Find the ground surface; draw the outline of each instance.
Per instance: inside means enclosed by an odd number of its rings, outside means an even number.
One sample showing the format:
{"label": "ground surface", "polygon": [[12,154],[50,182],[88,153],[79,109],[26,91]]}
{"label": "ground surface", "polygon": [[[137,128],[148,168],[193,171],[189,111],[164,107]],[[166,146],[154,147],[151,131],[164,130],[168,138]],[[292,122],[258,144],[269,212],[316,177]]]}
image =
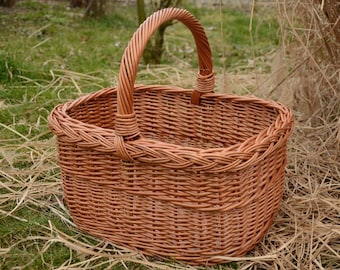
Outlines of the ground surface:
{"label": "ground surface", "polygon": [[[80,232],[75,226],[63,200],[55,140],[47,126],[47,116],[55,105],[108,86],[116,85],[120,58],[129,39],[137,26],[133,11],[125,7],[98,21],[82,19],[82,11],[68,8],[64,1],[20,1],[15,9],[0,9],[0,223],[0,269],[197,269],[189,266],[169,261],[159,261],[109,244]],[[280,211],[266,237],[246,257],[234,258],[235,262],[210,269],[340,269],[340,237],[339,217],[340,209],[340,163],[336,122],[321,119],[315,124],[296,109],[296,127],[289,144],[284,197]],[[252,42],[249,33],[250,11],[222,9],[222,17],[218,9],[205,9],[186,7],[200,19],[206,28],[213,52],[217,82],[216,90],[220,92],[230,92],[238,94],[269,93],[262,87],[275,85],[268,75],[273,69],[272,60],[278,45],[278,26],[274,19],[276,14],[255,13]],[[162,83],[191,88],[197,64],[194,48],[187,32],[177,24],[167,32],[167,41],[162,66],[151,67],[141,64],[138,79],[138,83],[151,84]],[[329,117],[340,117],[336,114]]]}

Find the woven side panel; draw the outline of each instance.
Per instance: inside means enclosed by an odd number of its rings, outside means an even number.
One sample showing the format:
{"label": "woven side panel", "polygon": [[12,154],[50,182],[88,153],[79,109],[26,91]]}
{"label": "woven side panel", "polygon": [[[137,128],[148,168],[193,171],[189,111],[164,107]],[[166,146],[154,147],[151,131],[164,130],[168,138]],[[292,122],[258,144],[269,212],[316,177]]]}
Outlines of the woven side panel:
{"label": "woven side panel", "polygon": [[69,173],[78,179],[87,182],[93,182],[99,184],[104,185],[109,189],[125,192],[133,195],[148,196],[156,200],[167,202],[174,205],[207,211],[225,211],[246,206],[253,200],[263,196],[267,191],[268,185],[274,185],[272,192],[275,197],[282,189],[285,160],[284,149],[278,152],[271,159],[264,162],[259,162],[256,167],[252,167],[240,172],[232,172],[220,174],[216,173],[192,173],[179,169],[171,169],[151,164],[122,162],[109,153],[105,155],[103,153],[81,148],[75,145],[70,145],[59,140],[59,144],[60,158],[59,162],[64,171]]}
{"label": "woven side panel", "polygon": [[65,195],[73,217],[77,225],[82,229],[94,235],[111,241],[117,244],[142,251],[146,254],[164,256],[189,261],[194,264],[207,263],[218,263],[222,261],[212,258],[219,255],[230,256],[242,256],[260,240],[270,225],[279,205],[279,200],[275,199],[268,193],[254,201],[246,207],[223,213],[217,212],[213,213],[209,212],[194,211],[178,207],[146,197],[135,196],[121,192],[117,192],[104,186],[86,182],[63,174]]}

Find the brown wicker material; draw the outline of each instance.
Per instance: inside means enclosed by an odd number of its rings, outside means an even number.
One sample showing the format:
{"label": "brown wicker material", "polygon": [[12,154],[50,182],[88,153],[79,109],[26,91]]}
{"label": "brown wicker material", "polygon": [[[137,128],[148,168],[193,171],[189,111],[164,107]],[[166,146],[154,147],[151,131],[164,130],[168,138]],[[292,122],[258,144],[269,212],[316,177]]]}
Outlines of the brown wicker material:
{"label": "brown wicker material", "polygon": [[[197,20],[187,11],[175,8],[170,8],[156,12],[146,20],[134,34],[123,55],[117,88],[104,89],[73,101],[57,106],[49,117],[50,128],[57,137],[65,198],[73,218],[79,228],[91,234],[120,245],[139,250],[148,255],[169,257],[195,264],[212,264],[224,262],[219,256],[241,256],[254,247],[266,232],[279,208],[283,190],[286,159],[286,144],[293,127],[293,116],[291,111],[283,105],[254,97],[247,97],[213,93],[214,81],[209,44],[203,29]],[[173,19],[179,20],[190,29],[195,39],[200,67],[196,90],[160,85],[134,85],[139,61],[148,40],[154,31],[163,23]]]}

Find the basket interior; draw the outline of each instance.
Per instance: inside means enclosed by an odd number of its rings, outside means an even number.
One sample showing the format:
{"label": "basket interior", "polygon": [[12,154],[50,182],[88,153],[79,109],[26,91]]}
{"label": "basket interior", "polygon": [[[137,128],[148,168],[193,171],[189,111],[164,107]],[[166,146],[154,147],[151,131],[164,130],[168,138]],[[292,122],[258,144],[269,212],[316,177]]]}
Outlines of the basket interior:
{"label": "basket interior", "polygon": [[[205,97],[201,99],[201,105],[194,105],[190,104],[190,92],[184,90],[181,92],[162,91],[150,88],[137,91],[136,89],[134,96],[134,109],[136,113],[139,128],[144,137],[168,143],[204,149],[226,147],[241,143],[272,125],[278,116],[278,112],[275,108],[252,102],[240,101],[230,98],[219,98],[216,96]],[[73,118],[85,123],[101,127],[107,129],[115,129],[115,116],[117,109],[117,101],[115,88],[111,92],[96,97],[71,108],[67,113]]]}

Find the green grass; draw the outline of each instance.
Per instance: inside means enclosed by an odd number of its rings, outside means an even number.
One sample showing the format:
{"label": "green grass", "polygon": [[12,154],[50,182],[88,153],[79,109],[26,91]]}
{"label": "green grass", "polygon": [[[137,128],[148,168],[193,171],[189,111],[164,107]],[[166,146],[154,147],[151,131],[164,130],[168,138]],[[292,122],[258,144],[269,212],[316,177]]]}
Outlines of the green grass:
{"label": "green grass", "polygon": [[[17,217],[22,217],[26,219],[25,221],[19,221],[16,219],[10,217],[0,220],[0,233],[2,237],[0,242],[2,247],[10,247],[14,243],[19,243],[12,247],[8,258],[5,257],[1,265],[1,269],[10,269],[15,266],[22,266],[28,264],[27,269],[41,269],[42,265],[56,267],[69,259],[70,255],[70,250],[65,246],[60,243],[55,243],[51,245],[47,252],[41,252],[45,244],[43,240],[49,237],[48,232],[42,226],[48,226],[48,222],[52,222],[56,226],[65,230],[65,224],[62,224],[57,217],[47,212],[46,209],[33,209],[23,208],[16,212]],[[34,239],[30,239],[29,235],[35,235]],[[47,267],[51,269],[54,267]]]}
{"label": "green grass", "polygon": [[[263,56],[277,46],[279,41],[278,24],[274,15],[269,12],[263,12],[255,13],[253,20],[251,22],[250,13],[238,10],[231,10],[223,7],[220,14],[219,9],[206,9],[190,7],[188,9],[198,18],[205,29],[209,40],[212,52],[214,66],[217,68],[223,66],[223,51],[225,55],[225,65],[228,70],[239,69],[243,66],[248,66],[248,61],[256,57]],[[172,46],[176,46],[190,34],[180,23],[168,31]],[[192,65],[197,65],[196,55],[188,55],[182,54],[180,57],[192,60]],[[193,41],[189,46],[194,46]],[[252,28],[252,32],[250,32],[250,24]],[[251,39],[251,35],[253,40],[253,45]],[[179,46],[183,46],[183,42]]]}
{"label": "green grass", "polygon": [[[54,1],[51,6],[42,1],[19,1],[14,10],[0,9],[0,177],[1,185],[0,245],[2,249],[11,248],[0,257],[0,269],[52,269],[62,266],[65,262],[83,267],[81,263],[84,258],[61,241],[48,242],[47,238],[58,239],[56,230],[75,237],[85,243],[96,240],[87,238],[65,223],[55,211],[64,212],[53,198],[61,194],[60,176],[56,162],[55,144],[50,142],[52,136],[48,129],[47,116],[55,105],[77,97],[83,94],[116,84],[120,59],[127,44],[137,26],[134,7],[125,7],[119,6],[105,17],[98,20],[82,18],[82,9],[69,9],[66,1]],[[219,10],[201,9],[187,5],[187,9],[196,15],[206,29],[212,48],[214,63],[217,71],[223,68],[222,54],[225,50],[227,68],[241,70],[248,65],[248,59],[266,54],[276,46],[278,42],[276,21],[269,15],[256,17],[253,22],[253,47],[249,37],[250,12],[223,9],[222,14],[224,49],[221,40]],[[179,64],[176,59],[185,60],[195,71],[197,64],[195,52],[183,50],[184,45],[194,47],[193,41],[187,30],[179,23],[168,29],[166,36],[166,49],[162,63],[175,67]],[[116,269],[148,269],[137,262],[120,263],[98,258],[88,264],[95,269],[105,269],[113,264]],[[157,75],[144,73],[138,78],[145,81],[157,78]],[[221,269],[237,269],[237,263],[224,265]],[[28,194],[18,206],[22,194]],[[158,76],[167,81],[166,76],[162,73]],[[48,230],[52,223],[54,229]],[[40,168],[35,166],[41,163]]]}

